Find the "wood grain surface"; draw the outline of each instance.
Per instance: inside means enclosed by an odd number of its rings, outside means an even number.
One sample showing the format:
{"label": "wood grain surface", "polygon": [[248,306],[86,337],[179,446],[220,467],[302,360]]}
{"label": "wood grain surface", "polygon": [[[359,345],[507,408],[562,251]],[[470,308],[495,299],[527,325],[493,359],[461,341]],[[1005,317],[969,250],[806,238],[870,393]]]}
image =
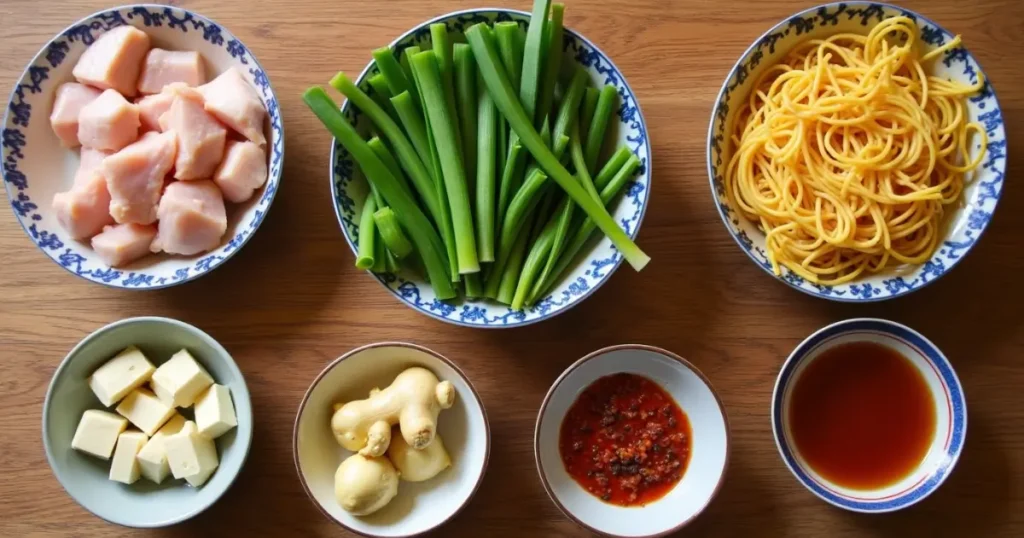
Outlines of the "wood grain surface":
{"label": "wood grain surface", "polygon": [[[730,420],[733,445],[726,483],[712,506],[680,536],[1024,536],[1024,319],[1020,307],[1024,292],[1024,195],[1014,179],[1024,172],[1020,159],[1011,158],[1006,189],[990,231],[966,260],[942,280],[909,297],[874,305],[840,305],[803,295],[765,276],[728,237],[712,204],[705,167],[705,140],[711,105],[722,81],[741,51],[771,25],[812,3],[792,0],[570,0],[565,23],[594,41],[612,57],[635,89],[648,123],[656,164],[652,201],[638,241],[654,260],[641,275],[624,266],[604,288],[571,312],[530,328],[504,331],[471,330],[437,322],[403,306],[356,268],[333,215],[327,178],[329,137],[300,102],[300,92],[312,83],[325,83],[338,69],[358,73],[370,58],[370,52],[418,22],[452,10],[480,6],[479,1],[378,0],[230,1],[198,0],[173,2],[218,20],[243,40],[267,70],[278,95],[286,125],[286,164],[282,188],[265,224],[239,255],[207,277],[180,287],[150,292],[111,290],[71,276],[36,249],[9,212],[0,221],[0,536],[336,536],[344,533],[314,509],[298,483],[290,449],[294,415],[306,387],[328,361],[359,345],[387,339],[423,344],[459,362],[480,390],[493,428],[493,447],[487,479],[467,509],[437,534],[498,537],[587,535],[559,513],[541,488],[534,465],[532,439],[537,409],[548,387],[562,370],[585,353],[610,344],[642,343],[665,347],[691,360],[709,376],[723,398]],[[106,323],[136,315],[163,315],[194,323],[218,339],[235,356],[249,383],[256,421],[252,452],[238,482],[216,506],[188,523],[154,532],[114,527],[90,515],[68,497],[48,469],[41,443],[41,409],[46,387],[58,363],[78,340]],[[913,508],[886,516],[861,516],[831,508],[800,486],[779,459],[770,430],[769,401],[778,368],[795,345],[822,325],[858,315],[891,318],[922,331],[948,354],[965,386],[970,422],[965,451],[954,473],[937,493]],[[1024,7],[1018,0],[915,0],[904,3],[960,34],[985,68],[1001,100],[1013,157],[1024,154],[1024,61],[1020,55]],[[96,0],[1,0],[0,85],[5,96],[31,56],[56,32],[108,3]],[[484,2],[528,10],[528,0]]]}

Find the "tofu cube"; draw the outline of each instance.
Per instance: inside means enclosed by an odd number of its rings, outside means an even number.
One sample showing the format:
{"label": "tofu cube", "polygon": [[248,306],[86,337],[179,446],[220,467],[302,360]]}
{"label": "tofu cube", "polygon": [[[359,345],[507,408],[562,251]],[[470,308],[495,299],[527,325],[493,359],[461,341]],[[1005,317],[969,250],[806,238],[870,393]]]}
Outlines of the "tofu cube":
{"label": "tofu cube", "polygon": [[142,476],[151,481],[158,484],[162,482],[170,473],[164,442],[168,436],[179,433],[185,425],[186,421],[182,415],[175,413],[144,446],[139,452],[136,457]]}
{"label": "tofu cube", "polygon": [[180,180],[192,180],[210,178],[223,157],[227,136],[227,129],[204,108],[203,97],[196,89],[177,85],[168,89],[175,97],[167,113],[160,119],[162,130],[174,132],[177,136],[178,146],[174,177]]}
{"label": "tofu cube", "polygon": [[88,383],[93,392],[104,406],[109,407],[117,403],[131,391],[141,386],[150,379],[155,370],[154,366],[137,347],[132,346],[126,349],[98,368],[88,379]]}
{"label": "tofu cube", "polygon": [[91,244],[96,254],[106,263],[112,267],[122,267],[135,261],[150,253],[150,246],[156,234],[156,227],[152,225],[144,225],[132,223],[125,223],[112,226],[105,226],[102,232],[92,238]]}
{"label": "tofu cube", "polygon": [[109,474],[109,479],[127,484],[132,484],[140,478],[140,467],[137,461],[136,456],[149,439],[144,433],[132,430],[119,434]]}
{"label": "tofu cube", "polygon": [[114,90],[106,90],[99,97],[82,107],[79,115],[78,140],[83,146],[102,150],[117,151],[137,140],[140,124],[139,111],[137,106],[127,101],[121,94]]}
{"label": "tofu cube", "polygon": [[237,426],[235,411],[229,390],[225,385],[214,384],[198,397],[194,407],[195,421],[200,434],[210,438],[215,439]]}
{"label": "tofu cube", "polygon": [[98,89],[72,82],[63,84],[58,88],[50,117],[51,127],[64,146],[70,148],[76,147],[80,144],[78,137],[79,114],[83,107],[97,98],[102,93]]}
{"label": "tofu cube", "polygon": [[162,91],[165,86],[174,83],[183,83],[189,86],[197,86],[205,82],[205,70],[202,59],[199,53],[194,51],[170,51],[157,48],[153,48],[147,53],[138,82],[138,91],[143,94],[156,94]]}
{"label": "tofu cube", "polygon": [[188,421],[179,433],[169,436],[164,440],[164,444],[171,473],[176,478],[183,478],[194,487],[198,487],[205,483],[215,470],[219,464],[216,448],[213,440],[199,434],[194,422]]}
{"label": "tofu cube", "polygon": [[210,376],[198,363],[187,350],[181,350],[175,354],[166,362],[157,368],[152,377],[151,384],[156,394],[162,402],[173,407],[190,407],[199,395],[214,383]]}
{"label": "tofu cube", "polygon": [[228,141],[224,158],[213,175],[213,180],[222,192],[225,199],[235,203],[240,203],[247,200],[266,182],[268,175],[266,155],[260,146],[252,142],[246,142]]}
{"label": "tofu cube", "polygon": [[210,250],[218,246],[227,228],[226,210],[221,193],[217,186],[210,180],[180,181],[169,184],[160,200],[157,211],[158,221],[158,233],[150,249],[155,252],[161,251],[188,256]]}
{"label": "tofu cube", "polygon": [[83,415],[77,428],[71,444],[72,448],[100,458],[105,460],[109,460],[118,440],[119,435],[126,429],[128,422],[123,418],[110,412],[99,410],[87,410]]}
{"label": "tofu cube", "polygon": [[126,418],[134,425],[148,435],[153,435],[175,412],[174,408],[160,400],[155,394],[143,388],[138,388],[129,393],[116,408],[117,412]]}
{"label": "tofu cube", "polygon": [[114,28],[103,34],[86,49],[75,66],[72,73],[79,82],[105,90],[112,89],[126,96],[135,96],[136,86],[143,61],[150,48],[150,38],[146,33],[134,27],[126,25]]}

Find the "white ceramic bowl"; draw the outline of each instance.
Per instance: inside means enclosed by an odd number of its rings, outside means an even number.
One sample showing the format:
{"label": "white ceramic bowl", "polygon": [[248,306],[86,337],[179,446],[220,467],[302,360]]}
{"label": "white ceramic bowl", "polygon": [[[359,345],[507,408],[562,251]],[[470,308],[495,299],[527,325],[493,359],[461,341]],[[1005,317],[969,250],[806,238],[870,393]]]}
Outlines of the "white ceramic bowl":
{"label": "white ceramic bowl", "polygon": [[[663,349],[640,345],[620,345],[599,350],[575,362],[556,380],[542,403],[535,431],[535,455],[542,484],[552,500],[564,514],[583,527],[606,536],[647,538],[665,535],[679,530],[699,515],[711,502],[723,483],[729,455],[729,433],[726,415],[720,400],[707,378],[688,361]],[[669,393],[687,416],[691,426],[691,445],[690,459],[682,478],[663,498],[641,507],[623,507],[605,503],[582,488],[565,470],[559,451],[560,428],[564,417],[581,392],[597,379],[617,373],[633,373],[654,380]]]}
{"label": "white ceramic bowl", "polygon": [[[450,360],[426,348],[406,343],[378,343],[355,349],[336,359],[317,376],[301,402],[295,422],[293,438],[293,455],[299,478],[307,494],[322,513],[346,529],[364,536],[405,538],[429,532],[451,519],[469,502],[483,480],[490,452],[490,432],[485,410],[479,396],[464,373]],[[453,382],[456,393],[455,405],[439,414],[437,431],[452,459],[452,466],[430,480],[418,483],[400,482],[397,496],[381,510],[368,516],[359,517],[342,510],[334,495],[334,474],[341,462],[352,453],[337,444],[330,427],[334,403],[366,398],[370,388],[388,386],[398,374],[409,366],[422,366],[432,371],[439,379]]]}
{"label": "white ceramic bowl", "polygon": [[[602,234],[596,233],[599,237],[585,245],[548,296],[538,299],[534,306],[518,312],[498,302],[460,299],[445,302],[438,300],[430,286],[422,277],[408,271],[401,271],[397,274],[370,274],[403,303],[419,312],[449,323],[476,328],[509,328],[527,325],[548,319],[580,303],[610,279],[623,260],[622,256]],[[615,138],[615,145],[629,148],[642,161],[635,177],[609,209],[611,216],[635,240],[650,200],[653,160],[647,127],[636,95],[619,69],[606,54],[587,38],[566,27],[564,37],[565,49],[563,62],[574,62],[589,74],[592,86],[615,85],[619,95],[619,105],[609,125],[609,131]],[[348,152],[337,141],[332,141],[330,174],[332,195],[339,224],[353,253],[357,252],[359,215],[369,187]],[[410,46],[430,46],[429,25],[444,22],[451,34],[461,36],[464,30],[479,22],[516,21],[525,26],[531,15],[524,11],[486,8],[452,12],[421,23],[393,41],[389,46],[398,53]],[[369,123],[356,108],[346,101],[342,106],[342,113],[356,125]],[[376,63],[370,62],[355,81],[365,91],[369,91],[368,78],[377,72]]]}
{"label": "white ceramic bowl", "polygon": [[[921,289],[952,269],[974,246],[990,223],[1002,191],[1006,169],[1007,143],[1000,106],[988,77],[981,91],[967,100],[966,108],[970,121],[979,121],[987,132],[989,143],[987,153],[981,165],[966,184],[960,205],[949,210],[942,240],[929,262],[914,266],[891,267],[879,273],[863,276],[849,283],[832,286],[815,284],[784,268],[780,277],[775,276],[765,248],[765,233],[758,225],[742,217],[730,204],[724,188],[724,173],[732,153],[729,137],[740,103],[748,97],[752,85],[764,69],[778,61],[797,44],[808,39],[825,37],[844,32],[863,34],[884,18],[901,15],[913,18],[921,30],[921,41],[926,48],[939,46],[953,38],[954,34],[923,16],[904,7],[875,2],[845,1],[808,8],[792,15],[777,24],[756,40],[742,55],[725,80],[714,105],[707,140],[707,169],[716,206],[729,233],[751,260],[773,277],[804,293],[831,300],[846,302],[869,302],[894,298]],[[956,47],[935,63],[936,74],[964,84],[973,84],[983,72],[977,59],[962,47]],[[976,138],[970,149],[972,156],[979,151],[980,143]]]}
{"label": "white ceramic bowl", "polygon": [[[906,326],[882,319],[851,319],[829,325],[810,336],[795,349],[783,366],[777,379],[772,399],[772,424],[777,446],[786,465],[803,485],[820,498],[838,507],[856,512],[879,513],[895,511],[917,503],[935,491],[951,473],[961,453],[966,436],[967,422],[966,403],[961,385],[950,363],[938,348],[921,334]],[[838,345],[855,341],[869,341],[892,348],[911,361],[924,378],[935,402],[936,415],[935,432],[930,448],[917,468],[901,480],[884,488],[871,491],[850,490],[821,477],[806,463],[793,443],[789,423],[789,406],[792,392],[805,368],[824,352]]]}
{"label": "white ceramic bowl", "polygon": [[[252,442],[253,420],[250,397],[243,375],[227,351],[209,335],[194,326],[170,318],[141,317],[122,320],[103,327],[86,337],[70,352],[57,369],[48,388],[43,406],[42,437],[47,459],[57,479],[71,497],[85,509],[106,520],[124,526],[146,528],[167,526],[192,518],[213,504],[228,490],[245,463]],[[143,478],[131,485],[108,480],[110,463],[75,451],[70,446],[80,418],[87,409],[104,409],[85,381],[100,366],[129,345],[137,345],[157,367],[180,349],[188,349],[218,383],[229,387],[237,417],[237,426],[216,440],[220,464],[209,481],[199,488],[191,488],[183,481],[169,478],[158,486]]]}
{"label": "white ceramic bowl", "polygon": [[[206,274],[227,260],[247,242],[266,216],[281,179],[284,151],[284,131],[278,103],[266,73],[249,50],[222,26],[198,14],[178,7],[135,4],[99,11],[73,24],[50,40],[33,59],[12,91],[2,130],[2,172],[7,194],[16,216],[30,238],[48,257],[71,273],[91,281],[113,287],[135,289],[155,289],[180,284]],[[228,226],[220,246],[211,251],[192,256],[150,255],[124,268],[111,268],[96,256],[88,243],[70,238],[57,221],[51,206],[53,195],[70,187],[79,161],[77,150],[64,149],[50,127],[49,118],[56,90],[62,83],[72,81],[72,69],[85,49],[107,30],[122,25],[134,25],[151,36],[153,46],[174,50],[196,50],[204,57],[209,79],[233,66],[239,68],[261,97],[268,112],[266,130],[269,175],[266,185],[244,204],[228,204]]]}

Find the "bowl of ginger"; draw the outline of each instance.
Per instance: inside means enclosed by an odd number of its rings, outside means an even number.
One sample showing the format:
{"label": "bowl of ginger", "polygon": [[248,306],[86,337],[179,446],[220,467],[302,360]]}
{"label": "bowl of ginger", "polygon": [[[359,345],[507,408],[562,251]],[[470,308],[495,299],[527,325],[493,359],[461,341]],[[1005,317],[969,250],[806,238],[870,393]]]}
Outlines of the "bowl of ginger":
{"label": "bowl of ginger", "polygon": [[471,500],[485,475],[490,449],[490,432],[486,414],[478,394],[464,373],[450,360],[426,348],[406,343],[378,343],[352,350],[330,363],[315,379],[299,405],[293,433],[293,454],[299,479],[308,496],[323,514],[349,531],[372,537],[406,537],[431,531],[454,517]]}

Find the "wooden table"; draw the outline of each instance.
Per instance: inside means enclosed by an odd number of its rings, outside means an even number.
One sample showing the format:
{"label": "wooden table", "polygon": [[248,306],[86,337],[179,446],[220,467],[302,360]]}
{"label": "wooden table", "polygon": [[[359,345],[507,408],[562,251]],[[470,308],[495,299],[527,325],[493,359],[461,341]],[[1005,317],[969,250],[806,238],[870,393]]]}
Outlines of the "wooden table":
{"label": "wooden table", "polygon": [[[118,291],[74,278],[38,252],[9,213],[0,218],[0,536],[335,536],[343,533],[312,506],[297,480],[291,453],[292,424],[298,404],[309,383],[328,361],[359,345],[382,340],[406,340],[430,347],[458,361],[479,388],[492,423],[493,445],[488,476],[471,505],[441,532],[456,536],[582,536],[586,534],[559,513],[541,488],[534,466],[532,439],[537,408],[553,379],[574,360],[594,349],[617,343],[646,343],[674,350],[700,367],[717,387],[729,413],[733,445],[726,483],[712,507],[681,534],[717,536],[1024,536],[1024,324],[1024,258],[1019,238],[1024,228],[1024,197],[1012,180],[1024,173],[1019,159],[1011,159],[1010,181],[990,231],[961,266],[933,286],[906,298],[875,305],[840,305],[805,296],[771,279],[747,259],[727,235],[711,202],[704,162],[708,115],[719,86],[735,59],[764,29],[810,3],[791,0],[720,2],[709,0],[599,0],[570,2],[566,24],[597,42],[618,63],[642,102],[657,160],[654,197],[638,241],[654,260],[641,276],[625,267],[583,306],[543,324],[511,331],[472,330],[439,323],[403,306],[356,268],[333,215],[327,184],[329,137],[300,102],[300,91],[340,70],[359,72],[372,50],[423,19],[481,2],[408,0],[388,1],[220,2],[174,2],[218,20],[243,39],[267,69],[280,100],[288,134],[285,179],[267,223],[235,260],[195,283],[156,292]],[[68,350],[89,332],[109,322],[136,315],[166,315],[198,325],[226,345],[246,374],[257,419],[251,455],[236,485],[216,506],[189,523],[149,533],[114,527],[86,513],[64,493],[46,465],[40,434],[42,401],[51,375]],[[778,367],[798,341],[825,324],[853,316],[880,316],[907,323],[935,341],[955,364],[969,401],[970,427],[964,455],[949,481],[931,498],[896,515],[865,517],[831,508],[800,486],[779,459],[770,431],[769,401]],[[1013,155],[1024,154],[1024,64],[1019,55],[1024,9],[1017,0],[917,0],[905,3],[958,32],[985,67],[1001,99]],[[109,4],[98,0],[0,2],[0,87],[6,93],[32,55],[65,25]],[[483,2],[528,10],[528,0]]]}

